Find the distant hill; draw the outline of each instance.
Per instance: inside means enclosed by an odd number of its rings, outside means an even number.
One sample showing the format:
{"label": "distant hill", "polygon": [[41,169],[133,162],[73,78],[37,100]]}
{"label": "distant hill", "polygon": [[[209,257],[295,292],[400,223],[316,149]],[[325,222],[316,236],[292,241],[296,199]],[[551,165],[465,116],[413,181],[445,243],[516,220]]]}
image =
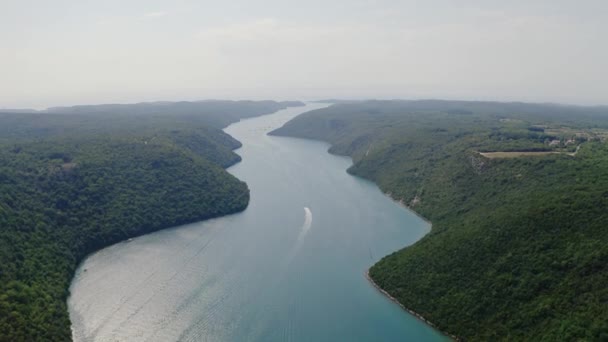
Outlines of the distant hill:
{"label": "distant hill", "polygon": [[34,113],[38,112],[37,110],[33,109],[0,109],[0,113]]}
{"label": "distant hill", "polygon": [[326,99],[322,100],[318,100],[313,102],[320,103],[327,103],[334,104],[347,103],[351,103],[364,102],[361,100],[354,100],[336,99]]}
{"label": "distant hill", "polygon": [[[432,232],[412,246],[387,256],[369,270],[371,278],[406,307],[420,314],[444,331],[472,341],[577,341],[608,340],[608,186],[608,108],[541,104],[425,100],[421,101],[373,101],[336,105],[300,115],[272,134],[324,140],[332,144],[329,152],[351,156],[354,163],[348,172],[375,181],[383,191],[433,222]],[[492,152],[488,159],[478,152]]]}
{"label": "distant hill", "polygon": [[232,123],[243,119],[277,111],[292,106],[300,106],[304,104],[296,101],[279,102],[269,101],[201,101],[199,102],[158,102],[131,104],[109,104],[51,108],[47,110],[33,113],[0,113],[0,142],[5,141],[39,138],[66,134],[75,135],[128,133],[144,129],[153,130],[166,127],[181,128],[196,126],[223,128]]}

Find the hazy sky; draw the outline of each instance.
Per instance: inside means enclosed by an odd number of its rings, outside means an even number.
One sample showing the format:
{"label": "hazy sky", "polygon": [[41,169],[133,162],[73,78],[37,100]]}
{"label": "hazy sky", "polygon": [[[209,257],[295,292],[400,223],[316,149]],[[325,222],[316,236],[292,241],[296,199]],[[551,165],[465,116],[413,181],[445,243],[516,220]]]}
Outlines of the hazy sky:
{"label": "hazy sky", "polygon": [[0,0],[0,107],[43,107],[56,105],[157,100],[233,99],[394,98],[445,98],[544,101],[571,103],[608,104],[608,1],[604,0],[452,0],[409,1],[405,0],[308,0],[304,1],[272,0],[209,1],[89,0]]}

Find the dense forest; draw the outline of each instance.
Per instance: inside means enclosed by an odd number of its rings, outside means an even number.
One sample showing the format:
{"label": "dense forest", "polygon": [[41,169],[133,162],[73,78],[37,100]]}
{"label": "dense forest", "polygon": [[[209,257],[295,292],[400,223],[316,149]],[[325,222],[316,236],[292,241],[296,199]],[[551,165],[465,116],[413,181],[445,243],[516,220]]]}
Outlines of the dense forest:
{"label": "dense forest", "polygon": [[[373,101],[339,104],[299,116],[272,134],[324,140],[332,144],[329,152],[351,156],[354,161],[349,173],[373,180],[384,191],[433,222],[432,232],[415,244],[385,257],[370,269],[371,279],[405,306],[431,321],[440,329],[466,340],[532,340],[537,341],[608,340],[608,175],[608,108],[516,103],[430,101]],[[507,157],[487,157],[479,152],[513,152]],[[538,152],[518,156],[517,151]]]}
{"label": "dense forest", "polygon": [[69,107],[33,113],[0,113],[0,341],[64,341],[72,339],[66,304],[71,278],[80,261],[89,253],[128,238],[165,228],[240,211],[246,208],[249,198],[248,186],[223,170],[241,159],[231,151],[241,145],[220,129],[240,119],[269,113],[300,103],[208,101],[192,103],[157,103],[149,104]]}

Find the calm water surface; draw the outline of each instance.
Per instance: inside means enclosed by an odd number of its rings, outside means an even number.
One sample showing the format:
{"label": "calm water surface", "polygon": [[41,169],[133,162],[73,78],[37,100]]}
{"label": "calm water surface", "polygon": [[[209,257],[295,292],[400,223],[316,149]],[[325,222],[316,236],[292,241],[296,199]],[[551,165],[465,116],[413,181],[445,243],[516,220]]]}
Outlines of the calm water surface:
{"label": "calm water surface", "polygon": [[442,335],[405,312],[374,289],[364,277],[364,272],[379,258],[419,239],[429,230],[427,224],[386,197],[371,183],[348,175],[345,171],[351,163],[350,159],[326,154],[328,145],[320,142],[265,135],[300,113],[325,106],[312,103],[306,107],[287,109],[274,114],[242,121],[227,128],[227,132],[244,144],[237,152],[244,160],[228,170],[249,184],[252,199],[247,210],[240,214],[161,231],[103,249],[85,260],[74,277],[68,302],[75,341],[445,341]]}

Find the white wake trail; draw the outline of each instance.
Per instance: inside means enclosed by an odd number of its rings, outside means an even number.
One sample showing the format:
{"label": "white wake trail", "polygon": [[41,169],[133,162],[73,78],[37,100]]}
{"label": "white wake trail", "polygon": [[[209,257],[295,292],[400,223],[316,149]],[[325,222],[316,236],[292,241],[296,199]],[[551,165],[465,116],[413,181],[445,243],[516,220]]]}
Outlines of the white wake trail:
{"label": "white wake trail", "polygon": [[304,222],[301,228],[296,241],[293,247],[290,251],[284,260],[283,266],[287,268],[300,249],[303,243],[303,239],[310,229],[311,228],[313,219],[312,212],[308,207],[304,207],[305,215]]}
{"label": "white wake trail", "polygon": [[312,225],[313,218],[311,210],[307,207],[304,207],[305,215],[304,222],[299,235],[298,240],[302,239],[310,229]]}

